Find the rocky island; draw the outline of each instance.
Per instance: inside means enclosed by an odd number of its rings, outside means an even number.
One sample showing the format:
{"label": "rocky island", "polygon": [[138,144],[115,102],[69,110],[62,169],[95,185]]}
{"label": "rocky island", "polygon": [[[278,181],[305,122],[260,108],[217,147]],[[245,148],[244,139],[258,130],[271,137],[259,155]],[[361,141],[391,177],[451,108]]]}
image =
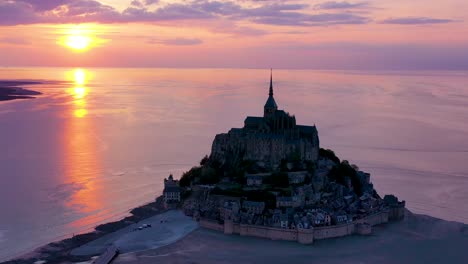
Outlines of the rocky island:
{"label": "rocky island", "polygon": [[357,234],[366,235],[372,233],[372,226],[403,219],[404,215],[405,203],[392,195],[380,196],[374,188],[370,180],[370,174],[360,171],[358,167],[345,160],[340,160],[332,150],[320,148],[318,132],[316,126],[297,125],[295,116],[278,109],[273,92],[273,81],[271,75],[268,98],[264,106],[263,117],[246,117],[243,128],[232,128],[228,133],[216,135],[212,145],[211,154],[203,159],[198,166],[183,174],[180,181],[175,181],[172,176],[165,180],[164,198],[167,207],[171,208],[180,206],[186,214],[198,220],[201,226],[231,234],[236,234],[280,240],[290,240],[309,245],[315,240]]}

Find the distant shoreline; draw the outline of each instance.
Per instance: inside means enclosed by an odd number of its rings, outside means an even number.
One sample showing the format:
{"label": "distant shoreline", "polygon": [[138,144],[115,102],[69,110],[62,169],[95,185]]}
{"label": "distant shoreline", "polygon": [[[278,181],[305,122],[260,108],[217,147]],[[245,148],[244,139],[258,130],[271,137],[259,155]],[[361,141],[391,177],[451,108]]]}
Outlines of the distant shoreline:
{"label": "distant shoreline", "polygon": [[34,96],[41,95],[42,93],[35,91],[23,88],[21,87],[27,85],[32,85],[41,84],[40,82],[28,81],[0,81],[0,101],[9,101],[19,99],[32,99],[36,97]]}

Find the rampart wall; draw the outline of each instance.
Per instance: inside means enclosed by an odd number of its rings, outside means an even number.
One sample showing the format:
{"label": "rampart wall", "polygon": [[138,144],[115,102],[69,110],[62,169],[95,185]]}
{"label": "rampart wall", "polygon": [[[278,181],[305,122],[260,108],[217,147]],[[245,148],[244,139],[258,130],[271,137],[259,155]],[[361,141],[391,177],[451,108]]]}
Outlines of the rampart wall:
{"label": "rampart wall", "polygon": [[[226,234],[237,234],[243,236],[249,236],[274,240],[296,241],[302,244],[311,244],[315,240],[333,238],[346,236],[354,234],[367,234],[371,233],[371,227],[380,224],[387,223],[389,219],[389,211],[381,211],[381,212],[371,215],[353,222],[339,225],[319,227],[315,227],[310,229],[287,229],[264,226],[250,225],[235,223],[227,219],[223,224],[207,219],[200,219],[200,226],[210,229],[222,232]],[[362,224],[366,224],[366,226],[361,226]]]}

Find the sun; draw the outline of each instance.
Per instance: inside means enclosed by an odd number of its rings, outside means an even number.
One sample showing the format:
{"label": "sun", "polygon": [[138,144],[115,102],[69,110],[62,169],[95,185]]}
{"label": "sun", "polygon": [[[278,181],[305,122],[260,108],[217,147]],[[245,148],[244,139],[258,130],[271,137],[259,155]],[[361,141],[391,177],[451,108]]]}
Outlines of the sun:
{"label": "sun", "polygon": [[93,25],[79,25],[70,27],[57,31],[61,36],[56,43],[70,49],[75,52],[83,52],[87,51],[104,43],[105,41],[95,36],[95,32],[96,30]]}
{"label": "sun", "polygon": [[92,43],[92,38],[88,36],[80,35],[70,35],[66,37],[65,41],[65,45],[70,48],[77,51],[84,51],[88,49],[91,45]]}

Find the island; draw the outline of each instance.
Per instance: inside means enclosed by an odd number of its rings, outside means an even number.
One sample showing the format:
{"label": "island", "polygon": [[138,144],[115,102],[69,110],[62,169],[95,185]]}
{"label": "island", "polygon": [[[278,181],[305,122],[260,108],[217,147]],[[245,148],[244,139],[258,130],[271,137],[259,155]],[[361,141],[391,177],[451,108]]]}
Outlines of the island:
{"label": "island", "polygon": [[35,98],[34,96],[42,94],[39,92],[30,90],[22,88],[21,86],[29,85],[33,85],[40,84],[40,82],[30,81],[0,81],[0,101],[5,101],[19,99],[30,99]]}
{"label": "island", "polygon": [[233,128],[227,133],[217,134],[213,142],[210,155],[203,158],[200,164],[182,175],[180,181],[175,181],[172,175],[165,179],[164,201],[167,208],[182,208],[186,215],[193,217],[204,227],[224,232],[226,234],[234,234],[280,240],[296,241],[303,244],[311,244],[315,240],[345,236],[354,234],[371,235],[373,226],[403,219],[405,210],[405,201],[400,201],[393,195],[380,196],[374,188],[370,180],[370,174],[359,170],[358,166],[338,158],[332,150],[320,148],[317,126],[297,125],[295,116],[278,109],[274,96],[272,75],[271,74],[268,98],[264,106],[262,117],[246,116],[243,128]]}
{"label": "island", "polygon": [[233,128],[229,131],[215,136],[210,154],[201,159],[200,164],[183,173],[178,181],[172,174],[163,180],[164,190],[154,201],[131,210],[130,215],[118,221],[99,225],[92,232],[78,235],[43,246],[30,253],[6,262],[10,264],[43,263],[183,263],[282,263],[286,262],[309,263],[313,260],[329,263],[465,263],[468,258],[465,248],[468,241],[468,225],[414,214],[405,208],[405,202],[392,195],[380,196],[372,184],[369,173],[360,170],[358,166],[338,158],[332,150],[320,148],[317,126],[297,125],[295,116],[278,109],[273,90],[273,79],[271,74],[268,97],[263,110],[263,117],[246,117],[243,128]]}

